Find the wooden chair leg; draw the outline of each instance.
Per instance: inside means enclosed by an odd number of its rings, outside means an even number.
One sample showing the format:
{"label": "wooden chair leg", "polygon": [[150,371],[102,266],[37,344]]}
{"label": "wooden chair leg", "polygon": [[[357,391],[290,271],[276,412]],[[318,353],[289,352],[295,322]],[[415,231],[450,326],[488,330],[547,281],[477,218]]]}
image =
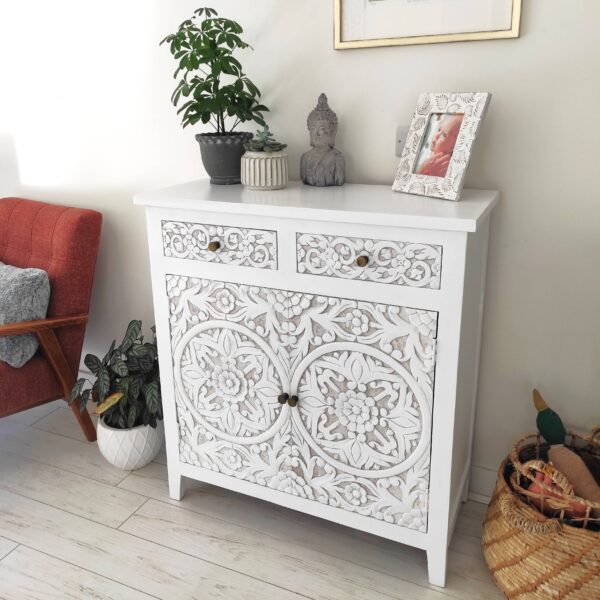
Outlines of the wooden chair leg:
{"label": "wooden chair leg", "polygon": [[79,398],[71,404],[71,409],[81,428],[86,438],[89,442],[93,442],[97,440],[96,434],[96,430],[89,413],[87,409],[80,413],[80,400]]}
{"label": "wooden chair leg", "polygon": [[[51,365],[61,384],[66,399],[69,398],[71,390],[75,381],[61,347],[55,334],[52,329],[35,331],[35,333],[44,352],[46,357]],[[87,410],[80,412],[80,398],[71,404],[72,412],[73,412],[88,441],[92,442],[96,440],[96,430],[89,414]]]}

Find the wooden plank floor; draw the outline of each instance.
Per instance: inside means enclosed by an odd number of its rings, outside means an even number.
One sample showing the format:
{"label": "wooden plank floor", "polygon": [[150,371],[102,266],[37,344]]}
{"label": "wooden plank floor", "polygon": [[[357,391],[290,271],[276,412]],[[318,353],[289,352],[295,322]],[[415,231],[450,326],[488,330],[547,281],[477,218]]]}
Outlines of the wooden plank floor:
{"label": "wooden plank floor", "polygon": [[218,488],[190,481],[183,502],[170,500],[164,454],[146,468],[129,474],[109,466],[99,454],[95,444],[86,443],[73,417],[60,401],[0,420],[0,600],[162,599],[167,600],[207,599],[250,600],[372,600],[488,600],[504,598],[488,575],[480,550],[480,528],[485,506],[470,501],[463,506],[450,551],[448,585],[444,590],[428,584],[424,552]]}

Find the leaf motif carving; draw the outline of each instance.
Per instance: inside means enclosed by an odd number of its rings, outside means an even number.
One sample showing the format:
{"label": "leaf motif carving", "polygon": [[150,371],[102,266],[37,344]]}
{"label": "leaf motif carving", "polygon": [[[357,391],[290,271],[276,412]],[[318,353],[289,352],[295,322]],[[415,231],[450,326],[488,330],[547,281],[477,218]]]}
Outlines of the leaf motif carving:
{"label": "leaf motif carving", "polygon": [[[442,260],[442,247],[438,245],[387,241],[304,233],[298,233],[296,241],[297,259],[297,269],[299,273],[390,284],[439,289]],[[356,264],[356,256],[369,255],[369,262],[366,267],[361,267]]]}
{"label": "leaf motif carving", "polygon": [[[163,252],[166,257],[189,259],[266,269],[277,269],[277,237],[274,231],[233,227],[220,226],[174,221],[162,221]],[[210,241],[218,241],[222,246],[215,252],[209,251],[208,246]]]}

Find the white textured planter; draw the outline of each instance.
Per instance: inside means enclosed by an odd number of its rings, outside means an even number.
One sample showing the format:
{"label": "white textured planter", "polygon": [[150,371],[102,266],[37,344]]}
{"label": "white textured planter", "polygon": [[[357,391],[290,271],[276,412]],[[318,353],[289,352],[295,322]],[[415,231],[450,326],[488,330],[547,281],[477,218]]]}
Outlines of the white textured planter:
{"label": "white textured planter", "polygon": [[274,190],[283,188],[287,185],[288,179],[288,155],[284,152],[275,152],[271,153],[247,151],[241,158],[241,180],[243,185],[249,189],[262,190]]}
{"label": "white textured planter", "polygon": [[99,418],[97,426],[97,441],[100,452],[109,463],[118,468],[125,470],[133,470],[142,468],[151,462],[160,451],[164,441],[164,426],[162,421],[158,422],[157,428],[141,425],[131,429],[116,429],[106,425],[103,420]]}

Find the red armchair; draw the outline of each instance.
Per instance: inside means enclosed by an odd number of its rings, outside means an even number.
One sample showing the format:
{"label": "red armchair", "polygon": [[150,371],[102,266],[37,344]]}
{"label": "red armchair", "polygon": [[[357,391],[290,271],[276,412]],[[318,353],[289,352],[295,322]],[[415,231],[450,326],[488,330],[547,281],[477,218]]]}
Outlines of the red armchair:
{"label": "red armchair", "polygon": [[[73,208],[14,198],[0,199],[0,262],[23,268],[33,267],[45,270],[49,276],[51,292],[47,318],[42,320],[0,325],[0,336],[34,333],[40,344],[40,349],[32,359],[21,368],[16,369],[0,361],[0,417],[4,416],[61,398],[68,398],[78,372],[99,242],[102,215],[96,211]],[[78,400],[71,407],[89,442],[96,439],[95,429],[87,411],[80,413]]]}

